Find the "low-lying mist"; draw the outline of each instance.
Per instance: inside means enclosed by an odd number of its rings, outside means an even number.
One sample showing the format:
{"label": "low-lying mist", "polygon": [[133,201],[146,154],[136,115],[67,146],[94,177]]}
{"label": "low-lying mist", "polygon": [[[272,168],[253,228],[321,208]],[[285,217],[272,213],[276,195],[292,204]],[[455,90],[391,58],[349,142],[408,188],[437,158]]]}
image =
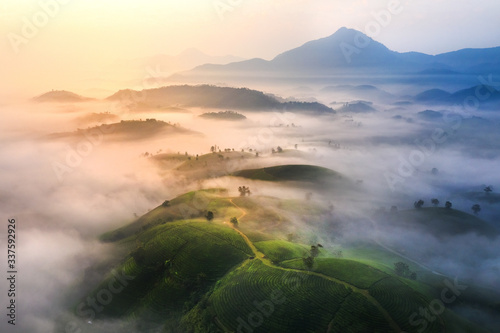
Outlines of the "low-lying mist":
{"label": "low-lying mist", "polygon": [[[373,237],[366,225],[378,228],[378,240],[396,250],[404,247],[406,255],[441,273],[493,288],[500,287],[496,278],[500,272],[499,256],[500,242],[472,234],[467,234],[441,239],[422,230],[396,228],[380,219],[375,222],[370,219],[376,210],[397,206],[399,210],[414,209],[413,203],[422,198],[428,207],[432,198],[438,198],[442,205],[448,200],[453,202],[453,208],[473,214],[470,208],[475,202],[459,195],[484,186],[500,184],[500,176],[497,171],[500,160],[499,154],[485,158],[466,153],[487,148],[489,137],[484,137],[484,145],[459,139],[470,132],[481,131],[481,127],[450,128],[450,123],[430,123],[418,120],[414,113],[425,110],[425,106],[411,106],[404,110],[388,111],[393,101],[379,99],[374,106],[378,111],[370,113],[343,113],[320,115],[306,113],[237,111],[248,118],[240,121],[207,120],[199,117],[202,113],[222,110],[191,109],[181,112],[167,112],[160,110],[133,112],[123,105],[109,102],[61,103],[4,103],[0,112],[3,120],[0,126],[0,181],[2,185],[0,208],[4,218],[15,218],[18,226],[18,247],[20,281],[19,312],[24,314],[20,327],[24,331],[52,331],[56,318],[65,313],[74,299],[68,299],[69,291],[83,281],[86,269],[113,256],[110,247],[97,241],[100,234],[131,222],[168,199],[192,190],[213,187],[227,187],[231,196],[237,196],[238,185],[250,186],[255,196],[270,196],[300,200],[310,191],[314,193],[312,200],[325,207],[332,203],[335,208],[333,220],[342,222],[342,231],[326,237],[338,243]],[[354,192],[339,188],[328,189],[294,188],[292,184],[280,184],[229,177],[230,173],[238,170],[286,164],[307,164],[323,166],[338,172],[354,184]],[[172,169],[180,163],[162,164],[154,161],[154,156],[165,154],[193,158],[210,153],[213,145],[218,150],[252,151],[252,157],[224,163],[222,172],[209,179],[192,179],[187,172]],[[137,140],[123,140],[93,127],[105,123],[119,123],[123,120],[144,120],[152,118],[187,129],[190,133],[147,135]],[[498,228],[499,204],[484,202],[479,216]],[[327,104],[340,99],[323,91],[314,91],[310,97]],[[312,228],[298,219],[293,221],[296,230]],[[73,133],[69,138],[50,138],[52,133]],[[413,121],[393,119],[397,115],[412,117]],[[315,230],[328,230],[328,219]],[[0,293],[5,294],[5,284],[0,284]],[[449,132],[447,140],[439,128]],[[279,147],[285,151],[271,153]]]}

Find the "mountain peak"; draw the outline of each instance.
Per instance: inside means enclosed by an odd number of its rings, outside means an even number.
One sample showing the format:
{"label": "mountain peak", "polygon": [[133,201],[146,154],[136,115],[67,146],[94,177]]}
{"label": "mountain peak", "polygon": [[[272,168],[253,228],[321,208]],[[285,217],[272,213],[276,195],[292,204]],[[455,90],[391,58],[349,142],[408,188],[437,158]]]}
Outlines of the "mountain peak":
{"label": "mountain peak", "polygon": [[339,29],[332,35],[330,36],[350,36],[360,34],[366,36],[365,34],[357,30],[350,28],[344,27],[342,27]]}
{"label": "mountain peak", "polygon": [[198,49],[194,48],[187,48],[178,55],[178,56],[183,57],[190,57],[188,56],[195,57],[208,57],[208,55]]}
{"label": "mountain peak", "polygon": [[308,42],[299,47],[281,54],[272,60],[273,63],[278,64],[283,68],[291,68],[298,69],[307,67],[308,68],[335,69],[349,67],[365,67],[369,66],[382,68],[387,66],[393,62],[396,53],[359,31],[343,27],[330,36]]}

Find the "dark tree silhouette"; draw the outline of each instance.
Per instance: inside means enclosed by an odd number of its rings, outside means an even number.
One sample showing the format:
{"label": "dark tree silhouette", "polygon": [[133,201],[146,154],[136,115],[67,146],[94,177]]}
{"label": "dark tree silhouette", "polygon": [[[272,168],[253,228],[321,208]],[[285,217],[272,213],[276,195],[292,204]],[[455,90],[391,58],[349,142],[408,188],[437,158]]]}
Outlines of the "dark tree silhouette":
{"label": "dark tree silhouette", "polygon": [[431,200],[431,202],[434,206],[438,206],[440,202],[439,201],[438,199],[434,198]]}
{"label": "dark tree silhouette", "polygon": [[405,263],[401,262],[398,262],[394,264],[395,273],[400,276],[405,276],[408,274],[409,270],[409,266]]}
{"label": "dark tree silhouette", "polygon": [[240,191],[240,196],[243,196],[248,195],[248,197],[251,193],[249,187],[243,186],[239,186],[238,189],[239,193]]}
{"label": "dark tree silhouette", "polygon": [[133,257],[137,264],[141,265],[145,263],[146,257],[146,253],[145,249],[141,246],[131,253],[132,258]]}
{"label": "dark tree silhouette", "polygon": [[169,200],[165,200],[162,204],[163,207],[169,207],[170,205],[170,204]]}
{"label": "dark tree silhouette", "polygon": [[414,203],[414,207],[417,209],[421,209],[423,207],[424,203],[424,201],[420,199],[421,200],[419,200],[415,202]]}
{"label": "dark tree silhouette", "polygon": [[310,250],[310,254],[312,258],[314,258],[318,256],[319,254],[319,248],[316,246],[312,245]]}
{"label": "dark tree silhouette", "polygon": [[205,216],[208,222],[209,220],[209,222],[212,221],[214,218],[214,213],[212,211],[208,211]]}
{"label": "dark tree silhouette", "polygon": [[309,269],[312,268],[312,267],[314,263],[314,258],[312,257],[306,257],[308,258],[303,258],[304,265]]}
{"label": "dark tree silhouette", "polygon": [[230,223],[232,223],[234,227],[238,226],[239,223],[237,218],[236,217],[232,217],[230,220]]}
{"label": "dark tree silhouette", "polygon": [[492,186],[488,186],[483,189],[487,195],[488,194],[491,193],[493,190]]}
{"label": "dark tree silhouette", "polygon": [[412,272],[407,264],[403,262],[398,262],[394,264],[395,273],[399,276],[407,278],[414,280],[416,280],[417,276],[416,272]]}
{"label": "dark tree silhouette", "polygon": [[446,201],[445,206],[445,208],[450,209],[452,208],[452,203],[450,201]]}
{"label": "dark tree silhouette", "polygon": [[277,148],[277,152],[280,153],[284,152],[283,151],[283,150],[279,145]]}
{"label": "dark tree silhouette", "polygon": [[475,214],[477,215],[481,210],[481,208],[479,204],[474,204],[471,208],[474,213]]}

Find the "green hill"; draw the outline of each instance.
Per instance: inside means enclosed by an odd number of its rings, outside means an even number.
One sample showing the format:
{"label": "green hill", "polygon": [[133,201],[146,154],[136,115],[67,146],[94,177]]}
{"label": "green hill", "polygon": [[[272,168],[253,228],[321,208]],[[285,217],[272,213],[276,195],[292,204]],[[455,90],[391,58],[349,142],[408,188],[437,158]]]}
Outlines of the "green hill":
{"label": "green hill", "polygon": [[500,203],[500,193],[489,193],[481,192],[477,191],[479,192],[470,192],[462,193],[461,196],[470,200],[479,202],[483,202],[491,204],[496,204]]}
{"label": "green hill", "polygon": [[243,120],[247,119],[247,117],[239,113],[232,111],[222,111],[218,112],[213,112],[205,113],[199,116],[202,118],[217,120],[227,120],[232,121]]}
{"label": "green hill", "polygon": [[85,102],[94,100],[94,99],[82,96],[75,93],[63,90],[53,90],[33,98],[33,101],[38,102],[45,102],[64,103],[68,103]]}
{"label": "green hill", "polygon": [[487,237],[494,238],[498,236],[500,231],[479,218],[473,215],[454,209],[448,209],[440,207],[427,207],[425,208],[399,211],[393,212],[388,216],[390,221],[398,225],[421,228],[439,237],[450,236],[469,233],[474,233]]}
{"label": "green hill", "polygon": [[154,119],[148,119],[144,120],[123,120],[117,123],[106,124],[93,127],[84,130],[82,129],[73,132],[55,133],[48,135],[47,138],[52,139],[59,139],[63,138],[76,139],[81,139],[87,132],[94,133],[99,133],[105,136],[109,140],[119,140],[126,141],[139,140],[153,137],[159,135],[188,134],[200,134],[178,126]]}
{"label": "green hill", "polygon": [[[356,247],[349,251],[350,259],[332,258],[327,248],[323,248],[311,267],[305,265],[303,258],[309,256],[310,245],[281,239],[279,231],[286,229],[286,221],[278,222],[279,229],[267,229],[265,221],[275,215],[280,221],[282,212],[293,206],[293,202],[270,198],[227,197],[225,189],[212,189],[186,193],[161,205],[127,226],[103,235],[101,239],[130,250],[118,266],[110,267],[109,273],[94,290],[77,301],[73,311],[79,319],[78,325],[82,332],[107,332],[109,320],[120,324],[112,330],[148,332],[155,331],[182,332],[285,332],[419,332],[422,327],[408,320],[422,308],[428,308],[431,301],[441,294],[442,285],[430,279],[410,280],[396,276],[390,266],[398,258],[379,247]],[[425,332],[457,332],[457,327],[466,332],[483,332],[447,309],[430,322]],[[103,297],[107,290],[115,289],[125,275],[127,280],[121,291],[112,294],[112,300]],[[100,300],[106,303],[101,310],[92,312],[88,299]],[[208,222],[203,217],[207,209],[216,212],[214,221]],[[237,229],[233,227],[228,221],[233,215],[241,221]],[[65,319],[62,315],[57,332],[64,332]],[[264,200],[275,209],[259,207],[259,200]],[[254,224],[256,219],[263,220],[262,225]]]}
{"label": "green hill", "polygon": [[221,87],[210,85],[199,85],[195,86],[185,85],[177,85],[175,86],[168,86],[152,89],[145,89],[140,92],[132,90],[121,90],[110,96],[105,100],[129,102],[133,104],[137,101],[137,96],[141,95],[141,103],[144,107],[148,106],[152,108],[160,109],[166,107],[196,107],[222,109],[231,109],[253,111],[264,111],[275,110],[305,112],[311,112],[325,114],[335,114],[334,110],[322,104],[315,102],[283,102],[272,96],[259,91],[246,88],[241,88]]}
{"label": "green hill", "polygon": [[246,178],[254,180],[275,181],[299,181],[315,183],[321,183],[325,181],[343,180],[343,176],[339,173],[329,169],[311,165],[281,165],[283,166],[278,166],[256,169],[250,169],[238,171],[233,173],[233,176]]}

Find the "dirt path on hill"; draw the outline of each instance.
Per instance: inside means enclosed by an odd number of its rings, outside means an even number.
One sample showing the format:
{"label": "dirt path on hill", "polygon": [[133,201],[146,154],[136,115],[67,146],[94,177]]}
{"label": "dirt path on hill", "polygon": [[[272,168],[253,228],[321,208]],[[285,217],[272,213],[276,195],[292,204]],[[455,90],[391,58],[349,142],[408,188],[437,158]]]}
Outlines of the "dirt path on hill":
{"label": "dirt path on hill", "polygon": [[[319,273],[303,270],[294,269],[277,266],[255,247],[252,241],[240,230],[233,226],[233,229],[240,234],[255,255],[255,258],[261,261],[266,265],[273,268],[285,271],[317,276],[322,278],[345,286],[353,291],[362,295],[379,310],[392,328],[398,333],[402,331],[397,323],[392,318],[389,314],[374,297],[369,294],[368,290],[359,288],[344,281]],[[245,210],[236,204],[231,199],[228,201],[243,213],[238,219],[243,218],[247,213]]]}

